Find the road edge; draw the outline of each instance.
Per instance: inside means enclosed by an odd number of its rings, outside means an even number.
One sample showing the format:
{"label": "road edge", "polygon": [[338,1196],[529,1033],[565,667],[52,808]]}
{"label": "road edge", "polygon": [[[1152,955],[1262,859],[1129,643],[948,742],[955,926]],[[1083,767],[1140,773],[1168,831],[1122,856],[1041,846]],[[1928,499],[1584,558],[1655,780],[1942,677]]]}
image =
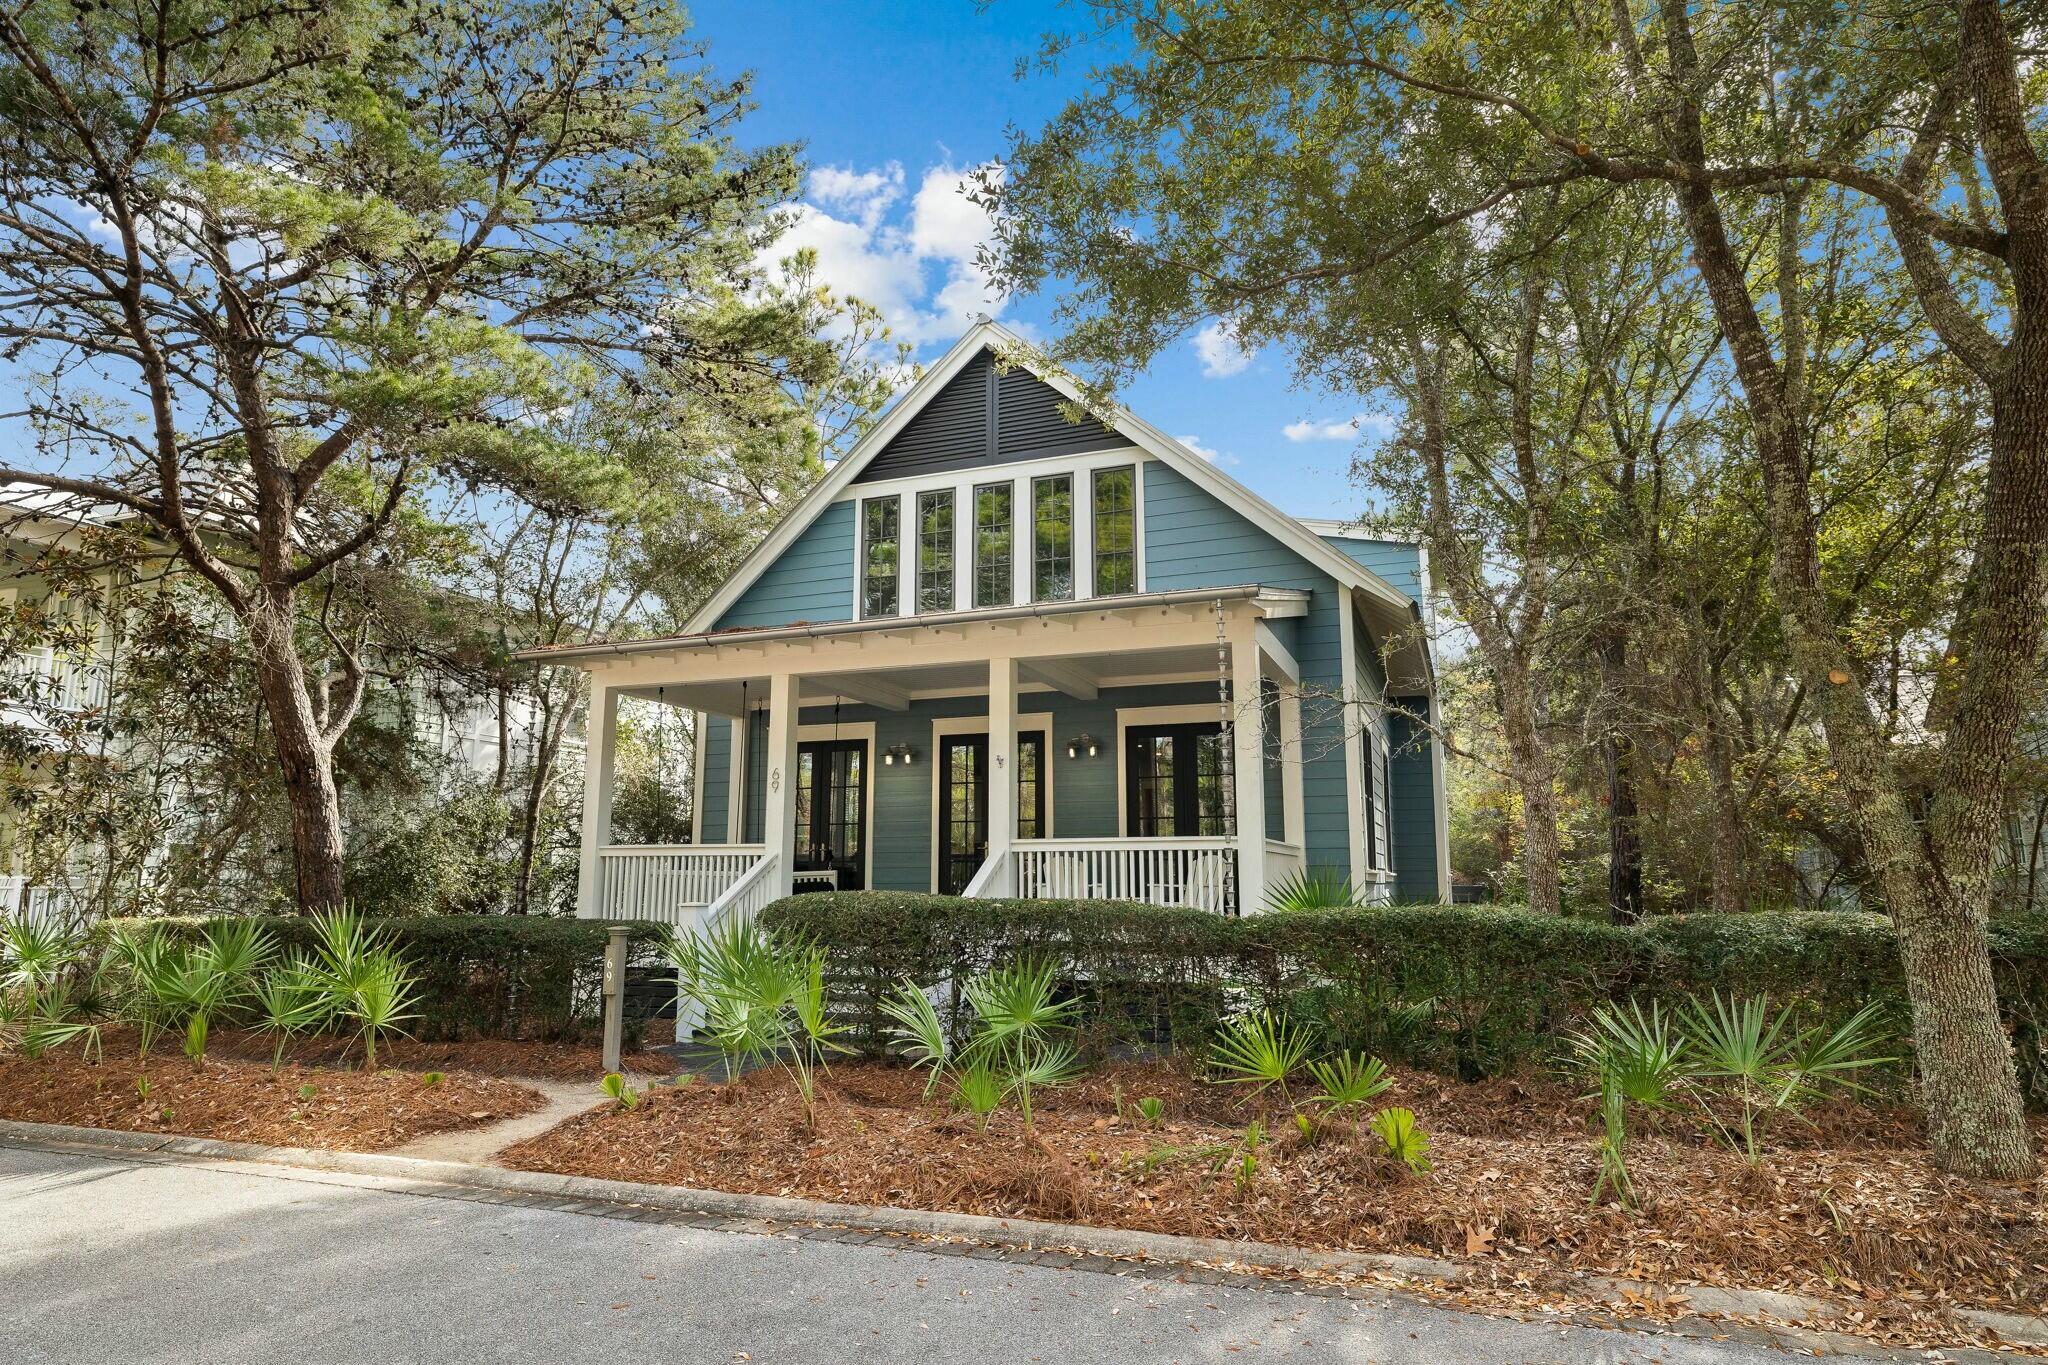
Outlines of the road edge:
{"label": "road edge", "polygon": [[[1434,1258],[1320,1250],[1275,1244],[884,1206],[859,1205],[513,1169],[456,1161],[269,1145],[0,1119],[0,1140],[53,1149],[135,1153],[207,1161],[259,1163],[278,1167],[718,1216],[763,1224],[813,1224],[1043,1251],[1053,1250],[1107,1257],[1367,1279],[1384,1288],[1427,1286],[1442,1290],[1470,1277],[1466,1266]],[[1601,1276],[1571,1275],[1586,1297],[1627,1312],[1655,1303],[1682,1304],[1690,1313],[1793,1324],[1794,1344],[1838,1354],[1920,1358],[1823,1326],[1841,1307],[1812,1297],[1774,1291],[1666,1284]],[[1957,1308],[1957,1317],[2016,1346],[2048,1348],[2048,1316]]]}

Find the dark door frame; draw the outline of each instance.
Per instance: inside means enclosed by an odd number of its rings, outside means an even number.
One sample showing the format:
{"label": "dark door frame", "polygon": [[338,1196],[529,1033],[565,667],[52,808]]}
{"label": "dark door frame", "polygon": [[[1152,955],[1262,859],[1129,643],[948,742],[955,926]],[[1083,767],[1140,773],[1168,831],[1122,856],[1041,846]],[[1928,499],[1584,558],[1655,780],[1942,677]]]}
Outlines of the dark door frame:
{"label": "dark door frame", "polygon": [[[990,744],[987,730],[940,734],[934,748],[936,786],[933,851],[935,884],[941,894],[959,894],[986,857],[988,838]],[[976,847],[972,855],[973,866],[956,886],[948,887],[956,856],[949,841],[952,830],[950,803],[950,759],[953,749],[966,747],[977,755],[973,794]],[[1018,729],[1019,749],[1027,738],[1035,740],[1038,763],[1032,815],[1042,838],[1048,828],[1047,813],[1050,730],[1036,726]]]}
{"label": "dark door frame", "polygon": [[1221,736],[1223,726],[1218,722],[1187,722],[1128,726],[1124,732],[1123,774],[1124,830],[1129,837],[1162,837],[1141,828],[1139,796],[1139,746],[1159,737],[1173,739],[1174,761],[1172,796],[1175,837],[1190,837],[1199,823],[1198,738],[1205,736]]}
{"label": "dark door frame", "polygon": [[[815,835],[822,815],[829,817],[824,821],[829,827],[831,763],[818,761],[818,756],[843,751],[857,755],[859,761],[852,821],[859,834],[857,854],[850,858],[835,850],[829,858],[820,856],[827,843],[814,838],[810,846],[792,849],[794,871],[807,871],[829,866],[840,870],[839,890],[865,889],[873,835],[869,815],[872,774],[868,741],[864,737],[799,741],[799,773],[804,753],[813,755],[809,797],[812,831]],[[800,823],[795,833],[801,839],[803,831]]]}

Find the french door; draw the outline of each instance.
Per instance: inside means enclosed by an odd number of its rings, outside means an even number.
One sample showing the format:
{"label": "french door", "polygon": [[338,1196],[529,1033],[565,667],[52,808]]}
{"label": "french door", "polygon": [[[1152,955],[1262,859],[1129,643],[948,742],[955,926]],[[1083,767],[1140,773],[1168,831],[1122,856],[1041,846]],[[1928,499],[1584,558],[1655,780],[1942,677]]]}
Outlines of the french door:
{"label": "french door", "polygon": [[864,890],[867,843],[866,815],[867,747],[865,739],[802,742],[797,749],[795,871],[800,872],[832,872],[832,885],[841,890]]}
{"label": "french door", "polygon": [[[938,743],[937,883],[940,894],[957,895],[964,891],[988,856],[989,737],[984,733],[941,736]],[[1018,734],[1018,838],[1042,838],[1046,827],[1044,767],[1046,742],[1042,731],[1023,731]]]}
{"label": "french door", "polygon": [[1230,832],[1226,828],[1221,725],[1215,722],[1128,728],[1126,732],[1126,832],[1133,837],[1221,836]]}

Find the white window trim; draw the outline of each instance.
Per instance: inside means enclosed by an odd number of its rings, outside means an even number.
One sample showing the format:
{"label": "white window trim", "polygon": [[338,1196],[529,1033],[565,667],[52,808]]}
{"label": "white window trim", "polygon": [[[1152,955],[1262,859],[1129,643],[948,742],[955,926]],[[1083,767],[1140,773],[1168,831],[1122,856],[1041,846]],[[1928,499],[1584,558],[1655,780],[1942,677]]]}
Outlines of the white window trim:
{"label": "white window trim", "polygon": [[[865,505],[870,502],[880,503],[889,500],[889,494],[880,494],[853,498],[855,526],[854,601],[854,619],[895,619],[870,615],[867,610],[865,574],[867,559]],[[914,573],[906,574],[905,536],[907,527],[914,525],[905,515],[905,496],[897,492],[896,576],[898,596],[896,616],[911,616],[915,601]],[[915,557],[908,557],[913,566]]]}
{"label": "white window trim", "polygon": [[1007,482],[1011,489],[1011,606],[1032,603],[1033,545],[1032,489],[1035,479],[1066,474],[1073,482],[1073,594],[1069,601],[1096,599],[1093,523],[1093,482],[1098,470],[1133,468],[1135,592],[1148,591],[1144,486],[1146,466],[1155,458],[1135,446],[1110,451],[954,471],[948,474],[854,484],[836,501],[851,504],[855,523],[855,548],[853,572],[854,619],[882,619],[865,611],[866,530],[864,504],[895,497],[898,507],[898,618],[916,618],[921,521],[917,514],[921,494],[952,491],[955,528],[955,610],[984,610],[975,603],[976,489]]}
{"label": "white window trim", "polygon": [[[942,849],[938,826],[940,820],[943,775],[940,764],[940,739],[951,736],[989,733],[988,716],[936,717],[932,722],[929,754],[932,771],[931,837],[929,888],[937,894]],[[1044,787],[1045,813],[1044,838],[1054,837],[1054,719],[1051,713],[1018,713],[1015,726],[1019,732],[1041,730],[1045,737]]]}
{"label": "white window trim", "polygon": [[[1126,733],[1128,729],[1160,725],[1200,723],[1222,723],[1222,704],[1218,702],[1118,709],[1114,760],[1116,767],[1114,784],[1118,837],[1130,837],[1128,826],[1128,794],[1126,787],[1129,777],[1125,762],[1127,751]],[[1231,797],[1234,807],[1235,793]]]}
{"label": "white window trim", "polygon": [[[877,760],[875,723],[871,721],[799,724],[797,736],[797,743],[853,739],[866,740],[866,753],[863,763],[863,886],[873,890],[873,859],[875,839],[874,806],[877,783],[871,767]],[[793,849],[789,852],[794,863]]]}

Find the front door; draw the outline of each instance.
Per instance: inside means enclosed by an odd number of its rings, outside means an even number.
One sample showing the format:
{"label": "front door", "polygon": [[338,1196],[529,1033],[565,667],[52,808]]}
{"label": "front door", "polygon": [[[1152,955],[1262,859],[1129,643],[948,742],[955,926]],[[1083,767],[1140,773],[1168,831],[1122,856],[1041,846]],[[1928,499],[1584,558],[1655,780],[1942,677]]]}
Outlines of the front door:
{"label": "front door", "polygon": [[801,742],[797,753],[795,869],[798,873],[830,871],[832,878],[798,879],[797,890],[823,889],[858,890],[865,889],[867,748],[865,740]]}
{"label": "front door", "polygon": [[1136,838],[1225,835],[1221,725],[1211,723],[1134,727],[1126,731],[1126,832]]}
{"label": "front door", "polygon": [[988,777],[989,743],[987,734],[942,735],[939,742],[938,889],[941,894],[958,895],[966,889],[986,857],[988,838]]}
{"label": "front door", "polygon": [[[963,892],[987,857],[990,749],[986,733],[942,736],[939,741],[938,888],[941,894],[956,895]],[[1045,769],[1046,734],[1032,729],[1018,732],[1018,825],[1015,837],[1026,839],[1046,838],[1047,826]]]}

